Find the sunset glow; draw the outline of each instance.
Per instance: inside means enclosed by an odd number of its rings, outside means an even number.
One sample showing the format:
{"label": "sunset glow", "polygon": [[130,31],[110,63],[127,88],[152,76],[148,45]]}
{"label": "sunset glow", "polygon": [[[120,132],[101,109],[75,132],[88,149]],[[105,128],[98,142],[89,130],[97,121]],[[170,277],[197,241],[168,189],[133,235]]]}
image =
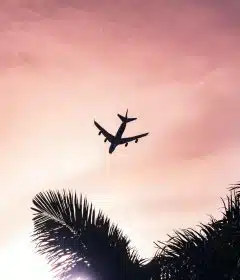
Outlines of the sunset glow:
{"label": "sunset glow", "polygon": [[38,280],[49,280],[53,279],[53,278],[50,272],[50,267],[46,265],[46,261],[42,258],[33,253],[32,248],[29,244],[29,239],[27,235],[21,235],[17,238],[13,238],[12,244],[0,252],[1,271],[1,275],[2,279],[22,279],[23,275],[25,280],[33,280],[31,279]]}
{"label": "sunset glow", "polygon": [[[240,61],[239,48],[240,0],[224,1],[157,0],[145,1],[108,1],[64,1],[44,0],[40,1],[10,0],[0,2],[1,43],[0,114],[0,154],[1,186],[0,209],[0,249],[1,279],[46,280],[52,279],[45,259],[32,252],[30,235],[32,224],[31,202],[34,195],[43,190],[68,188],[84,194],[96,207],[101,209],[129,235],[142,257],[150,257],[154,251],[154,240],[165,240],[172,230],[192,226],[208,219],[207,214],[217,215],[221,202],[219,197],[225,195],[228,185],[240,180],[239,168],[240,164],[240,94]],[[117,113],[124,114],[128,107],[130,117],[137,117],[138,121],[128,124],[126,131],[127,136],[150,131],[149,136],[136,144],[132,143],[126,147],[119,147],[115,154],[108,155],[108,146],[93,125],[94,118],[113,134],[120,124]]]}

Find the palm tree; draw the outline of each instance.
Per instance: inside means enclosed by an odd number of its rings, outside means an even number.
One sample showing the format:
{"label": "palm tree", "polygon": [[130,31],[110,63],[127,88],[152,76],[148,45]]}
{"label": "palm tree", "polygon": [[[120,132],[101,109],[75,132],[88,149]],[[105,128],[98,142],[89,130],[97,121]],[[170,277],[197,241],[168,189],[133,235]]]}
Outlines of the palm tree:
{"label": "palm tree", "polygon": [[116,225],[110,223],[109,218],[103,215],[101,211],[97,212],[81,195],[79,199],[75,193],[67,192],[51,191],[40,193],[33,199],[34,223],[34,240],[37,246],[37,251],[41,254],[45,254],[56,274],[60,279],[75,279],[84,275],[84,279],[109,280],[136,280],[210,280],[214,279],[221,280],[240,280],[240,184],[230,189],[230,194],[223,202],[223,215],[221,219],[217,220],[210,216],[209,224],[199,224],[200,230],[190,229],[175,231],[174,235],[170,236],[167,242],[157,242],[157,252],[150,262],[140,258],[135,250],[130,247],[130,241]]}
{"label": "palm tree", "polygon": [[158,247],[158,251],[151,262],[153,279],[189,280],[209,280],[213,279],[224,280],[235,280],[240,279],[240,201],[239,184],[230,189],[230,193],[223,202],[223,215],[221,219],[217,220],[210,216],[210,222],[206,225],[200,224],[200,231],[191,229],[176,231],[174,235],[169,237],[167,242],[160,242],[156,243]]}
{"label": "palm tree", "polygon": [[116,280],[149,279],[144,264],[144,260],[140,259],[136,251],[130,247],[130,241],[117,226],[111,223],[108,217],[104,216],[101,211],[96,212],[92,205],[81,195],[79,199],[76,194],[69,191],[63,191],[63,193],[51,191],[37,194],[33,201],[35,207],[31,208],[34,212],[34,228],[33,239],[36,243],[38,253],[47,255],[48,262],[52,264],[52,268],[57,278],[62,279],[83,279]]}

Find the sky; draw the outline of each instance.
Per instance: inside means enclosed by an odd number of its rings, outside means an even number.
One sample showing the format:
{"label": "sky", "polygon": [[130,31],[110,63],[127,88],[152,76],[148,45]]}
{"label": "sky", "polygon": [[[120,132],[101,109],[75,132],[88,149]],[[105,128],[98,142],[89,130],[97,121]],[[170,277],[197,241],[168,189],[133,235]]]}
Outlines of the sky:
{"label": "sky", "polygon": [[[174,229],[187,228],[208,220],[209,213],[219,218],[221,204],[220,197],[226,196],[228,186],[240,180],[239,170],[240,162],[240,97],[239,93],[240,79],[240,57],[239,53],[240,33],[240,0],[216,0],[208,1],[172,0],[168,1],[158,0],[93,1],[19,0],[2,0],[0,4],[0,66],[1,70],[0,83],[1,100],[0,105],[0,184],[1,188],[0,207],[0,253],[1,273],[7,279],[42,279],[51,280],[51,274],[44,258],[34,254],[30,236],[32,232],[32,199],[40,190],[68,188],[83,194],[97,207],[101,209],[129,235],[142,257],[151,257],[155,251],[153,242],[158,240],[165,241]],[[114,154],[108,155],[108,145],[93,125],[94,118],[111,133],[115,133],[120,123],[116,113],[124,114],[128,107],[130,116],[139,118],[127,126],[126,135],[130,136],[139,133],[150,132],[149,136],[126,147],[119,147]]]}

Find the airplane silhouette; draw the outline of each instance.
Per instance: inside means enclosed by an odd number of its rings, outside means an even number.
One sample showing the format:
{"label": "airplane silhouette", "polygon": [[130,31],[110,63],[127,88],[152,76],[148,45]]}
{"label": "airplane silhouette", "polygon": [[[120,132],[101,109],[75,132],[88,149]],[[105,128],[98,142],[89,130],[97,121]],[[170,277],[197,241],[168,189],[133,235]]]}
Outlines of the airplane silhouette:
{"label": "airplane silhouette", "polygon": [[122,123],[119,128],[115,136],[114,136],[108,132],[102,127],[94,120],[94,123],[96,127],[100,130],[99,133],[99,135],[103,134],[105,137],[104,143],[105,142],[109,141],[111,144],[109,148],[109,152],[111,155],[118,145],[125,144],[126,148],[128,146],[128,142],[136,140],[135,141],[135,143],[137,143],[139,138],[141,138],[148,135],[150,133],[146,133],[131,137],[122,138],[122,136],[125,130],[126,126],[127,123],[133,121],[137,119],[138,118],[128,118],[127,113],[128,115],[128,111],[127,109],[125,117],[119,114],[117,114],[120,119],[121,119]]}

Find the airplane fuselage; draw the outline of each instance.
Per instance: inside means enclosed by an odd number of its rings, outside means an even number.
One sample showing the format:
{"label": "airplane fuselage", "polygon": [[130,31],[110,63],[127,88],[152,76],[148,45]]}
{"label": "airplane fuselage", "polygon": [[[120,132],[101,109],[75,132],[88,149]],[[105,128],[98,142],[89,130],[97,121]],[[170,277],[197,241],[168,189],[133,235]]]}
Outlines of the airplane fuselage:
{"label": "airplane fuselage", "polygon": [[120,143],[120,141],[125,130],[126,126],[126,122],[122,122],[122,123],[119,128],[114,138],[114,140],[111,144],[109,148],[109,153],[111,154]]}

